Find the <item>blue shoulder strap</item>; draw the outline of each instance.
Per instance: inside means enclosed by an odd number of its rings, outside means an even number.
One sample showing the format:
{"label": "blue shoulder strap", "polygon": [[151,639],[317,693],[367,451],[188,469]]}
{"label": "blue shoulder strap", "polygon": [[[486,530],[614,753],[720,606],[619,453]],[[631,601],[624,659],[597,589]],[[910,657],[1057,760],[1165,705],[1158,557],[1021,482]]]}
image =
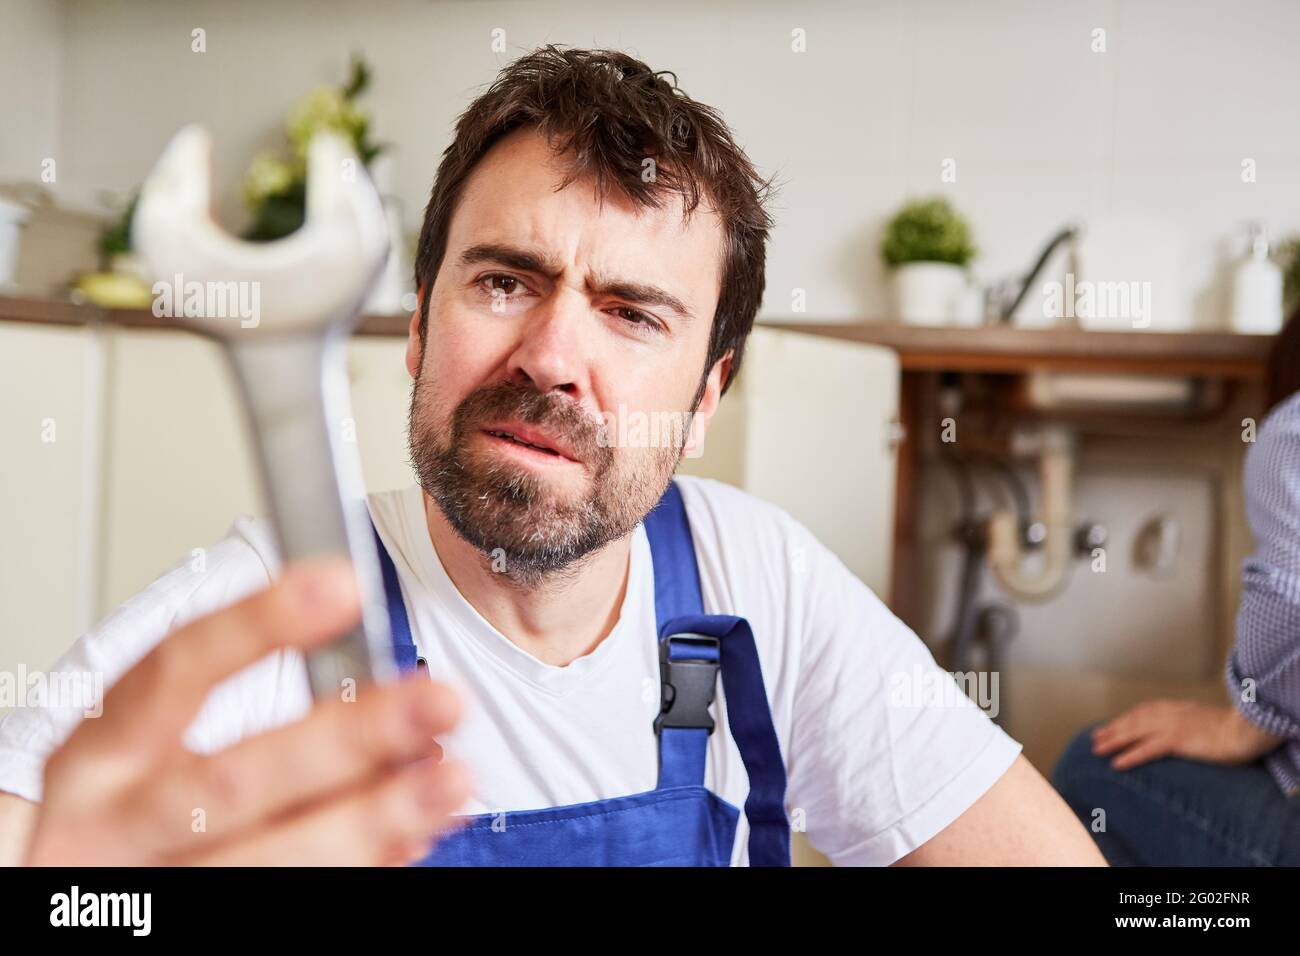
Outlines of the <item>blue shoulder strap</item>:
{"label": "blue shoulder strap", "polygon": [[[644,521],[652,552],[656,611],[665,689],[665,709],[675,709],[677,688],[672,688],[673,662],[720,663],[728,721],[749,777],[750,790],[744,809],[750,826],[749,861],[752,866],[788,866],[790,862],[790,829],[784,806],[786,773],[768,702],[755,641],[748,621],[738,616],[705,614],[695,549],[679,486],[672,481],[660,502]],[[706,716],[695,726],[658,725],[660,753],[660,787],[702,782],[707,741],[713,722]],[[713,698],[711,686],[703,705]]]}
{"label": "blue shoulder strap", "polygon": [[418,652],[411,634],[408,616],[402,595],[396,568],[372,520],[372,525],[380,563],[386,603],[390,624],[395,661],[400,671],[405,672],[415,669],[419,662]]}

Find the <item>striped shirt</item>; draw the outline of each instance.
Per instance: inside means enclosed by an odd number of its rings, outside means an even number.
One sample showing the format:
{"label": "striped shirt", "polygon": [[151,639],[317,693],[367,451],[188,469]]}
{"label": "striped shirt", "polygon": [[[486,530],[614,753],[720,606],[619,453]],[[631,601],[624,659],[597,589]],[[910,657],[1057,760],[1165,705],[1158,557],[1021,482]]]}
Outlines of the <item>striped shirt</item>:
{"label": "striped shirt", "polygon": [[1300,391],[1276,406],[1259,427],[1255,442],[1246,455],[1244,481],[1247,515],[1255,542],[1255,551],[1243,564],[1241,599],[1236,620],[1236,641],[1225,672],[1231,698],[1247,720],[1270,733],[1287,739],[1264,759],[1273,777],[1288,796],[1300,796]]}

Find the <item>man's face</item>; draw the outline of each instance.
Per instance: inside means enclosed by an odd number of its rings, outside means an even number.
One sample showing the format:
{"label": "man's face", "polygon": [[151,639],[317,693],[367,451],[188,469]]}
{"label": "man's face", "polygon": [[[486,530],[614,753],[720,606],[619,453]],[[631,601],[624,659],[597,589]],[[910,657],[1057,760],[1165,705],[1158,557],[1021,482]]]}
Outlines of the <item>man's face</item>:
{"label": "man's face", "polygon": [[412,459],[421,484],[459,534],[481,551],[503,559],[507,575],[533,584],[632,530],[659,500],[681,456],[683,435],[698,445],[716,405],[731,357],[718,361],[700,386],[720,284],[723,230],[716,216],[702,205],[685,225],[679,200],[647,210],[613,190],[600,205],[591,179],[583,178],[556,192],[567,169],[540,134],[524,128],[499,141],[471,172],[452,219],[446,252],[430,295],[425,348],[419,347],[417,314],[412,321],[406,361],[415,380],[409,428]]}

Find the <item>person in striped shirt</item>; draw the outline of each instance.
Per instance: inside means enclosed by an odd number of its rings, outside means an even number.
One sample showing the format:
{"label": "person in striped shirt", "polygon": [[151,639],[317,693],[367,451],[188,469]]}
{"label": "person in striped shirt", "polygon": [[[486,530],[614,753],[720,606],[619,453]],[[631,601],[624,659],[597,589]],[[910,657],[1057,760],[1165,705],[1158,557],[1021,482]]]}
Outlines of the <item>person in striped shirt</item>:
{"label": "person in striped shirt", "polygon": [[1300,865],[1300,307],[1277,337],[1270,357],[1267,386],[1267,413],[1245,458],[1244,483],[1247,513],[1256,549],[1244,563],[1234,645],[1224,674],[1231,702],[1218,706],[1183,700],[1150,700],[1079,734],[1066,749],[1053,773],[1053,784],[1090,829],[1111,865],[1251,866]]}

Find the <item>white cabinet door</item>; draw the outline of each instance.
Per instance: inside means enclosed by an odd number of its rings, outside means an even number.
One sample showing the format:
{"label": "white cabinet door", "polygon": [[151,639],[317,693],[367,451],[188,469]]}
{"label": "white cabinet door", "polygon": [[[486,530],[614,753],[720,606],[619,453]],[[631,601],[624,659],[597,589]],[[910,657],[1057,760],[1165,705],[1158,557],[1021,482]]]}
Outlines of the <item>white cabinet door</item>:
{"label": "white cabinet door", "polygon": [[260,491],[233,384],[219,348],[205,339],[182,332],[119,330],[112,333],[107,393],[108,420],[102,561],[103,595],[101,613],[107,613],[178,562],[189,561],[196,571],[203,570],[203,550],[223,536],[236,515],[260,511]]}
{"label": "white cabinet door", "polygon": [[33,671],[47,668],[95,614],[88,579],[95,560],[93,527],[97,512],[91,497],[95,451],[100,438],[88,400],[93,394],[100,340],[88,330],[0,323],[0,606],[5,610],[0,625],[0,669],[13,673],[20,665]]}
{"label": "white cabinet door", "polygon": [[[175,563],[202,557],[194,550],[206,547],[226,533],[235,515],[265,513],[255,462],[235,387],[221,352],[210,342],[184,333],[127,331],[114,333],[109,393],[111,419],[103,567],[106,578],[102,613],[112,609]],[[403,362],[405,340],[385,338],[354,339],[348,353],[356,438],[369,490],[399,487],[412,480],[406,452],[406,424],[410,379]]]}
{"label": "white cabinet door", "polygon": [[890,427],[897,414],[899,375],[897,356],[890,350],[760,327],[753,332],[738,380],[723,399],[700,458],[683,460],[682,472],[725,480],[780,506],[805,525],[879,595],[887,595],[892,555],[896,455],[890,440]]}

